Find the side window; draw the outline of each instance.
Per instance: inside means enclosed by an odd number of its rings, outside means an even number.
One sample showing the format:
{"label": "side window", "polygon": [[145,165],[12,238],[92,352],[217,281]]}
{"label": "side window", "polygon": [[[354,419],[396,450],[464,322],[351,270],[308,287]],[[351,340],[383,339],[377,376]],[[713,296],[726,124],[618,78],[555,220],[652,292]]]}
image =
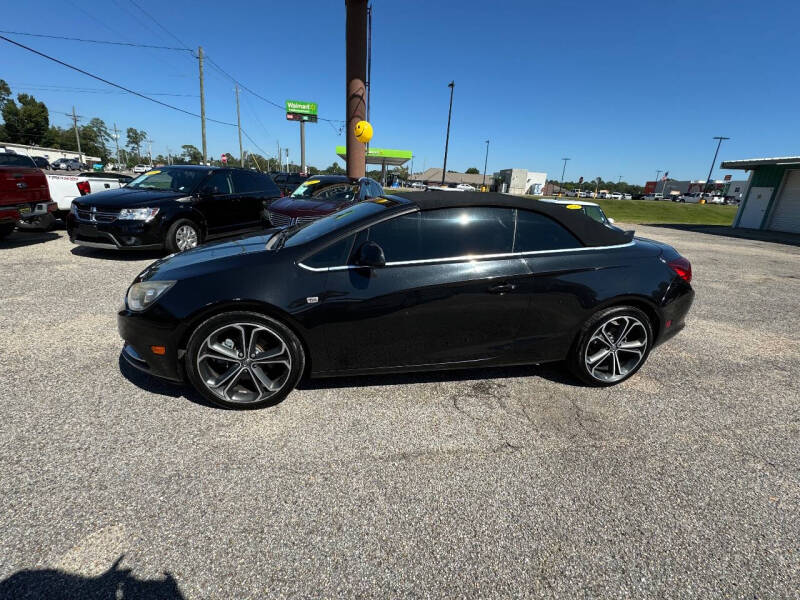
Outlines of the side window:
{"label": "side window", "polygon": [[516,233],[514,241],[514,252],[520,252],[575,248],[584,246],[573,235],[558,223],[546,216],[528,210],[517,210],[517,216]]}
{"label": "side window", "polygon": [[232,192],[230,178],[228,172],[218,171],[210,175],[203,185],[204,188],[210,188],[214,194],[231,194]]}
{"label": "side window", "polygon": [[376,242],[383,248],[387,262],[433,259],[466,256],[511,253],[514,231],[514,209],[487,207],[464,207],[418,212],[398,217],[371,227],[369,231],[369,239]]}
{"label": "side window", "polygon": [[257,191],[254,187],[248,173],[240,171],[234,171],[231,173],[231,177],[234,193],[239,194]]}
{"label": "side window", "polygon": [[355,235],[351,235],[343,239],[333,243],[320,250],[311,256],[303,259],[302,263],[308,266],[316,268],[332,267],[345,265],[351,252],[351,248]]}

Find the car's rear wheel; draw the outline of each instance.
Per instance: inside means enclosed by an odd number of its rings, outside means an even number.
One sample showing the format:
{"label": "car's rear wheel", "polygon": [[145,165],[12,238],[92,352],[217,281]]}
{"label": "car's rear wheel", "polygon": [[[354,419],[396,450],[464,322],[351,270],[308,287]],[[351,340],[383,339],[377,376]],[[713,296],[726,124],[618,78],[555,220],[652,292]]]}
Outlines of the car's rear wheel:
{"label": "car's rear wheel", "polygon": [[165,244],[169,251],[174,253],[180,252],[194,248],[200,244],[202,240],[200,227],[194,221],[187,219],[178,219],[168,228]]}
{"label": "car's rear wheel", "polygon": [[647,315],[640,309],[629,306],[619,306],[600,311],[591,317],[583,327],[571,352],[568,362],[571,372],[587,384],[598,386],[608,386],[620,383],[635,374],[645,362],[652,347],[653,335],[652,325]]}
{"label": "car's rear wheel", "polygon": [[210,318],[196,329],[189,340],[185,357],[186,372],[191,383],[208,400],[225,408],[248,409],[260,408],[280,403],[294,388],[305,370],[305,356],[301,342],[288,327],[276,320],[257,313],[247,312],[227,313]]}

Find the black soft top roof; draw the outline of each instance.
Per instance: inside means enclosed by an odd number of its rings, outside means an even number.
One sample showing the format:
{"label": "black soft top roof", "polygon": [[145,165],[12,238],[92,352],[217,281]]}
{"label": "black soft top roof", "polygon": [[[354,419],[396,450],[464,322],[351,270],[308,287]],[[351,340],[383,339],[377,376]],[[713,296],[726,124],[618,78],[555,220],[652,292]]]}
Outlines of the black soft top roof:
{"label": "black soft top roof", "polygon": [[632,241],[633,232],[627,232],[603,224],[589,217],[581,210],[567,208],[567,205],[543,202],[529,198],[492,192],[462,192],[426,191],[418,192],[399,193],[395,195],[417,205],[423,211],[435,209],[480,206],[488,206],[523,209],[533,211],[552,218],[568,230],[586,246],[605,246],[623,244]]}

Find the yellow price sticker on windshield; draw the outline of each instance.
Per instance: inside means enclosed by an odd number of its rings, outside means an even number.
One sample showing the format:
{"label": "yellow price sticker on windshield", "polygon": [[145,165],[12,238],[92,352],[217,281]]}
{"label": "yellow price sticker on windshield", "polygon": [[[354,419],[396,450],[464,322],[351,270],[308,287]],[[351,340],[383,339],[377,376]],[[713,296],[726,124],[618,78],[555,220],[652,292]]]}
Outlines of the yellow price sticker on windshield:
{"label": "yellow price sticker on windshield", "polygon": [[310,180],[305,182],[302,184],[305,186],[313,185],[319,183],[319,180]]}
{"label": "yellow price sticker on windshield", "polygon": [[579,210],[583,208],[581,205],[575,204],[570,204],[565,206],[568,209]]}
{"label": "yellow price sticker on windshield", "polygon": [[161,173],[161,171],[159,170],[153,170],[151,171],[147,172],[144,174],[148,176],[155,175]]}

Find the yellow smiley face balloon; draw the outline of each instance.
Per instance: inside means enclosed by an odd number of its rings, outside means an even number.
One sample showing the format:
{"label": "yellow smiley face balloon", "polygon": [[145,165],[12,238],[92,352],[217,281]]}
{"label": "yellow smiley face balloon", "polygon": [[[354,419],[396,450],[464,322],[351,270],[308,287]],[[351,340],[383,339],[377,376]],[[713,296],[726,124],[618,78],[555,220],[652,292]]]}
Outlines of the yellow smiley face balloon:
{"label": "yellow smiley face balloon", "polygon": [[356,138],[359,142],[366,143],[370,141],[373,135],[373,129],[370,123],[362,120],[355,125],[354,132]]}

